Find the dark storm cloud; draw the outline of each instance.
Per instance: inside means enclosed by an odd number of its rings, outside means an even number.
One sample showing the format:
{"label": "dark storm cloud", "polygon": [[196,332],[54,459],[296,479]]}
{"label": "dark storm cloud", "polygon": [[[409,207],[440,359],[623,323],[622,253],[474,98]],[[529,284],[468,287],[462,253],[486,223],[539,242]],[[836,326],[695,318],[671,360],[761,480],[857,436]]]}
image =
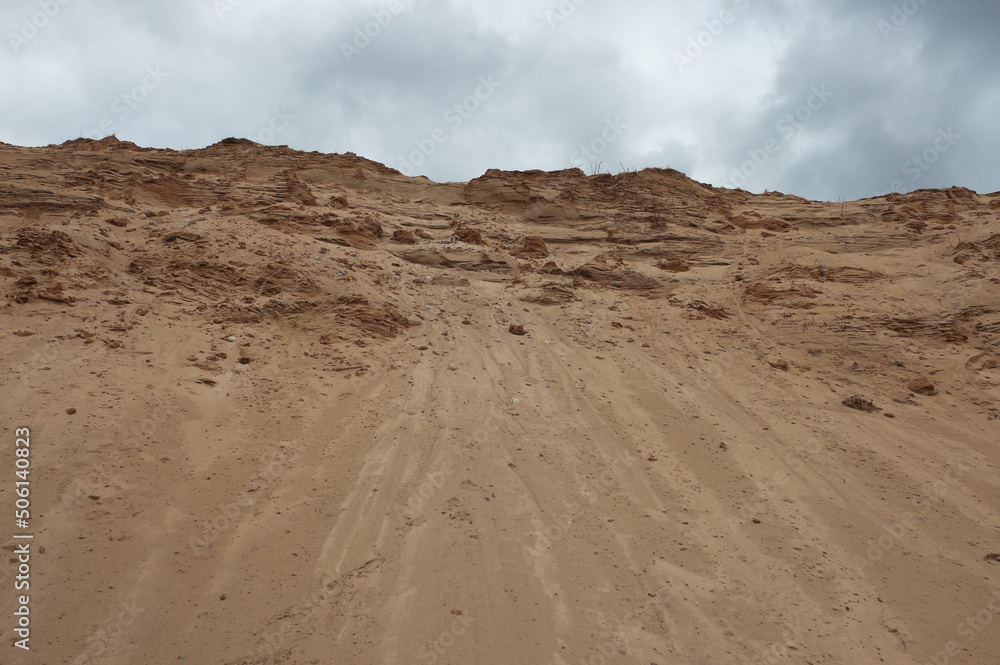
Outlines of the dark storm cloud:
{"label": "dark storm cloud", "polygon": [[[805,28],[791,40],[776,69],[771,100],[792,100],[780,112],[806,99],[807,91],[818,84],[827,86],[833,95],[829,104],[815,111],[794,138],[748,182],[760,187],[781,183],[790,190],[824,198],[853,197],[885,191],[963,185],[990,192],[999,188],[994,153],[998,137],[995,123],[985,121],[985,115],[999,111],[1000,78],[992,65],[1000,50],[983,24],[1000,25],[996,9],[912,0],[895,4],[839,2],[828,15],[805,14],[797,18]],[[782,113],[772,113],[770,118],[761,116],[757,136],[772,129],[767,123]],[[734,155],[746,174],[753,170],[745,152]]]}
{"label": "dark storm cloud", "polygon": [[0,102],[0,141],[33,146],[110,133],[146,146],[200,147],[231,135],[308,150],[352,151],[412,174],[425,174],[437,180],[467,180],[491,168],[583,168],[587,171],[669,165],[711,184],[786,191],[814,198],[861,197],[892,190],[961,185],[988,192],[1000,189],[996,159],[1000,97],[999,7],[991,3],[906,0],[901,2],[720,0],[679,2],[570,0],[323,2],[316,0],[182,0],[172,3],[65,0],[17,0],[0,8],[4,40],[0,54],[0,74],[7,90]]}

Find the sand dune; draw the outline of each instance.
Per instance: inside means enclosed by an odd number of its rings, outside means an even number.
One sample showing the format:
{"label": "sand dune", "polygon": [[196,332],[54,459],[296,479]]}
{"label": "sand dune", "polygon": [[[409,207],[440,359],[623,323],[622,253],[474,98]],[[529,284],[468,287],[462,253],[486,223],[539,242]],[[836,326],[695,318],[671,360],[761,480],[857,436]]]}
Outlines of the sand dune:
{"label": "sand dune", "polygon": [[[231,139],[199,151],[152,150],[106,138],[35,149],[0,146],[0,281],[2,287],[4,469],[0,505],[14,509],[15,428],[31,428],[32,494],[31,653],[5,648],[3,663],[409,664],[1000,663],[1000,197],[956,188],[837,204],[711,188],[670,169],[587,177],[581,172],[490,172],[468,183],[431,183],[352,155],[304,153]],[[0,614],[13,643],[17,556],[3,556]]]}

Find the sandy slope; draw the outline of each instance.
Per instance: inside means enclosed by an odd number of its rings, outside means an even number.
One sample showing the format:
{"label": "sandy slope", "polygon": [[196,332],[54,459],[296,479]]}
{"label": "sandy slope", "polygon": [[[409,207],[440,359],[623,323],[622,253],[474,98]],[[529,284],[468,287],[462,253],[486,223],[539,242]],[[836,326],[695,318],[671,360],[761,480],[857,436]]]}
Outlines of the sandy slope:
{"label": "sandy slope", "polygon": [[[3,663],[833,663],[1000,663],[1000,571],[1000,480],[1000,198],[956,189],[838,205],[712,189],[668,170],[589,178],[578,172],[491,173],[471,183],[435,185],[354,157],[306,154],[232,141],[189,153],[145,150],[110,140],[38,149],[0,148],[0,280],[4,283],[3,468],[13,469],[14,428],[32,427],[35,554],[32,564],[32,653],[4,649]],[[0,611],[12,628],[14,566],[5,555]],[[13,504],[13,477],[3,473],[0,506]],[[874,413],[844,407],[851,395],[873,401]]]}

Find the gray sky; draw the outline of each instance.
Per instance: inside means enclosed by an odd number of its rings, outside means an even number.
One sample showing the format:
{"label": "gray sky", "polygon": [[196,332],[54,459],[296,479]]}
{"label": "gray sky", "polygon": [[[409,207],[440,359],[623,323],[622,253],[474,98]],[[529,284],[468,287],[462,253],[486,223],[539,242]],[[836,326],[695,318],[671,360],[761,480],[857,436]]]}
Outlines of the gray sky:
{"label": "gray sky", "polygon": [[0,82],[0,141],[21,145],[42,145],[111,134],[143,146],[196,149],[230,136],[324,152],[353,152],[406,172],[442,181],[471,179],[491,168],[549,170],[579,166],[587,172],[670,166],[704,182],[759,192],[770,189],[817,199],[860,198],[888,192],[961,185],[983,192],[1000,191],[1000,3],[969,0],[711,0],[707,1],[597,0],[392,0],[382,1],[256,0],[8,0],[0,6]]}

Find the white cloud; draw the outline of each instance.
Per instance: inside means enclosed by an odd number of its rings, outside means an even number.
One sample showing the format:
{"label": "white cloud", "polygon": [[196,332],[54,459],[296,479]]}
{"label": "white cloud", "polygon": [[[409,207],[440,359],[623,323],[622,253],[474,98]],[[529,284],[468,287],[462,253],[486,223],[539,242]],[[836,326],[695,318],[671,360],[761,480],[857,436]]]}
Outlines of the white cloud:
{"label": "white cloud", "polygon": [[[565,0],[325,2],[318,0],[180,0],[169,5],[106,0],[85,3],[68,0],[28,40],[21,33],[39,10],[39,1],[18,0],[0,8],[5,39],[0,50],[0,74],[7,92],[0,100],[0,140],[25,146],[61,142],[91,131],[110,117],[120,138],[155,147],[197,147],[231,135],[264,138],[305,150],[352,151],[395,167],[438,127],[449,131],[418,169],[436,180],[467,180],[490,168],[568,168],[583,147],[598,139],[607,119],[621,117],[629,128],[597,156],[611,170],[671,165],[701,180],[725,186],[736,168],[776,133],[775,121],[804,102],[814,85],[828,85],[837,95],[746,180],[745,188],[780,190],[818,198],[863,197],[900,177],[902,165],[942,127],[953,126],[966,138],[921,177],[920,187],[960,184],[985,191],[1000,189],[994,155],[1000,76],[995,68],[1000,9],[974,2],[928,3],[886,39],[878,27],[887,7],[858,0],[804,1],[725,0],[694,2]],[[455,127],[448,125],[444,113],[473,94],[481,77],[495,76],[503,84]],[[122,119],[111,105],[142,83],[147,67],[161,67],[170,75]],[[295,116],[278,131],[267,131],[276,112]]]}

